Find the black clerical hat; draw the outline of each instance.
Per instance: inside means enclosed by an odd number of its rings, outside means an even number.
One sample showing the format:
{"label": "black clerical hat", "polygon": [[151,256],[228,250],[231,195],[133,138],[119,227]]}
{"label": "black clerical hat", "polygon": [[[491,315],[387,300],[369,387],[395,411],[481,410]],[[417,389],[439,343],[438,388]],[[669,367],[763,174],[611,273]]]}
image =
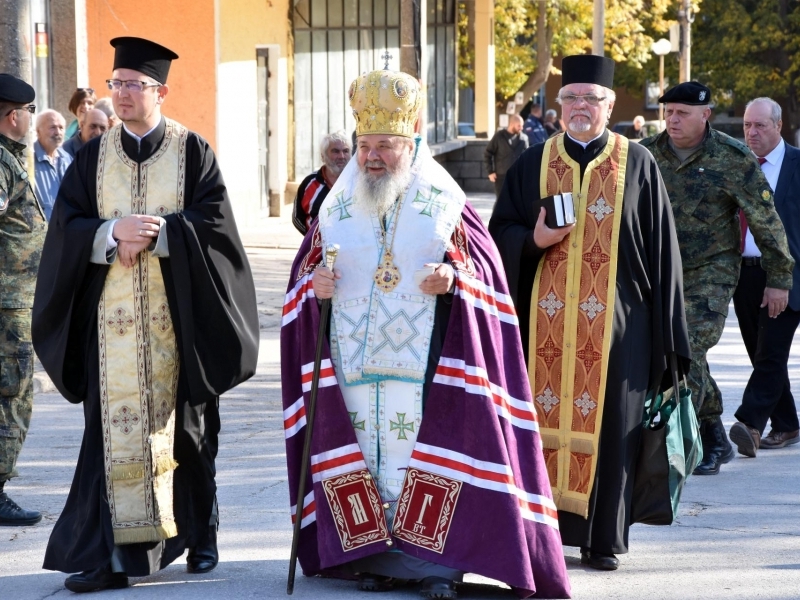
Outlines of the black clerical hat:
{"label": "black clerical hat", "polygon": [[20,79],[9,74],[0,74],[0,101],[21,104],[27,104],[31,102],[35,99],[35,91],[32,86]]}
{"label": "black clerical hat", "polygon": [[611,89],[613,86],[615,63],[611,58],[593,55],[575,55],[564,57],[562,63],[562,86],[577,83],[596,84]]}
{"label": "black clerical hat", "polygon": [[709,105],[711,98],[711,92],[709,88],[695,81],[691,81],[681,83],[668,90],[665,94],[658,99],[659,103],[677,103],[689,105]]}
{"label": "black clerical hat", "polygon": [[131,69],[142,73],[163,84],[167,83],[167,78],[172,60],[179,58],[177,54],[167,48],[156,43],[142,38],[132,37],[119,37],[111,40],[110,44],[115,48],[114,69]]}

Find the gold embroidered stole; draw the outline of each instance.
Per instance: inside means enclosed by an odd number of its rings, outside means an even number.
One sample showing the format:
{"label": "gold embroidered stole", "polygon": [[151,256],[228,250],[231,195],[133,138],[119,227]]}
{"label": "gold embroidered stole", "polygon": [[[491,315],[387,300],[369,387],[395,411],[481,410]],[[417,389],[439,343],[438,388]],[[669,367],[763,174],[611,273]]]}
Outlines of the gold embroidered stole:
{"label": "gold embroidered stole", "polygon": [[546,463],[554,499],[559,509],[587,517],[589,499],[594,481],[604,403],[616,288],[617,250],[621,220],[628,141],[625,137],[610,133],[606,149],[587,166],[581,187],[580,167],[565,151],[563,134],[549,139],[545,144],[540,181],[541,197],[573,191],[577,224],[569,236],[549,249],[539,263],[532,291],[529,346],[529,377],[539,421]]}
{"label": "gold embroidered stole", "polygon": [[[116,545],[163,540],[178,535],[173,512],[173,472],[177,465],[173,456],[175,413],[179,366],[177,346],[159,260],[146,250],[140,253],[133,268],[124,268],[117,259],[110,267],[98,307],[100,394],[105,460],[106,487]],[[120,124],[104,134],[100,145],[97,180],[98,211],[101,218],[108,219],[124,217],[133,214],[165,215],[183,210],[187,129],[168,119],[163,143],[152,157],[140,165],[130,160],[122,149]]]}

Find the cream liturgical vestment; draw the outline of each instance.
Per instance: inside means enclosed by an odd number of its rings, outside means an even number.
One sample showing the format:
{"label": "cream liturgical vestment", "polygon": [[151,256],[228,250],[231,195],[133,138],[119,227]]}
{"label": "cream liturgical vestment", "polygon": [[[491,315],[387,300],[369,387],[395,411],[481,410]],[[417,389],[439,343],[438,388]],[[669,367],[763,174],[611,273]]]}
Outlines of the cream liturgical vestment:
{"label": "cream liturgical vestment", "polygon": [[[361,450],[385,500],[395,500],[400,492],[422,419],[424,385],[436,306],[436,296],[422,293],[413,274],[427,263],[440,263],[444,258],[448,243],[464,209],[465,199],[463,192],[449,180],[439,177],[436,182],[420,169],[430,152],[422,143],[412,166],[411,184],[382,222],[374,212],[368,212],[355,196],[356,162],[351,161],[321,206],[319,215],[323,246],[334,243],[340,245],[336,266],[343,274],[332,299],[331,352],[340,386]],[[379,267],[389,255],[396,270],[397,282],[387,282],[392,276]]]}
{"label": "cream liturgical vestment", "polygon": [[[116,260],[110,267],[98,308],[100,385],[107,493],[115,545],[162,540],[177,535],[173,512],[173,471],[177,465],[173,457],[176,400],[179,370],[177,346],[159,260],[149,252],[141,252],[133,268],[125,268]],[[183,206],[187,130],[175,122],[167,120],[164,142],[154,155],[140,166],[128,158],[121,146],[121,127],[115,127],[101,141],[97,174],[98,215],[106,220],[135,214],[162,215],[180,212]]]}

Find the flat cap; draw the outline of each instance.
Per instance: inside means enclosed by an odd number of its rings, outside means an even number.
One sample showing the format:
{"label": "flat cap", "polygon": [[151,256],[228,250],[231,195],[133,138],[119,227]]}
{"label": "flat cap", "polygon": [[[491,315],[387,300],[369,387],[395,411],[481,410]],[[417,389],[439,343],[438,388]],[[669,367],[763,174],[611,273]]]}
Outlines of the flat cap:
{"label": "flat cap", "polygon": [[681,83],[671,88],[658,99],[659,103],[677,103],[689,105],[709,105],[711,98],[711,92],[709,88],[695,81]]}
{"label": "flat cap", "polygon": [[0,101],[23,104],[27,104],[31,102],[35,99],[35,91],[32,86],[20,79],[9,74],[0,74]]}
{"label": "flat cap", "polygon": [[179,58],[175,52],[159,44],[143,38],[133,37],[120,37],[111,39],[110,43],[115,49],[115,55],[113,69],[129,69],[134,70],[154,79],[161,84],[166,84],[171,62]]}

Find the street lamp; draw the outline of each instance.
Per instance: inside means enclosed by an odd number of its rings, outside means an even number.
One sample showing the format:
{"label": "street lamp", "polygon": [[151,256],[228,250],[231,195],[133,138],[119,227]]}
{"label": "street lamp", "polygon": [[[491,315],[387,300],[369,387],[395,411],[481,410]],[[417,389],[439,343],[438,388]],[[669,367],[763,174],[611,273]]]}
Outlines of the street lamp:
{"label": "street lamp", "polygon": [[[659,56],[659,97],[663,96],[664,92],[664,56],[671,51],[671,42],[666,39],[662,38],[652,44],[651,49],[653,53]],[[662,127],[663,117],[663,104],[659,101],[659,127]]]}

